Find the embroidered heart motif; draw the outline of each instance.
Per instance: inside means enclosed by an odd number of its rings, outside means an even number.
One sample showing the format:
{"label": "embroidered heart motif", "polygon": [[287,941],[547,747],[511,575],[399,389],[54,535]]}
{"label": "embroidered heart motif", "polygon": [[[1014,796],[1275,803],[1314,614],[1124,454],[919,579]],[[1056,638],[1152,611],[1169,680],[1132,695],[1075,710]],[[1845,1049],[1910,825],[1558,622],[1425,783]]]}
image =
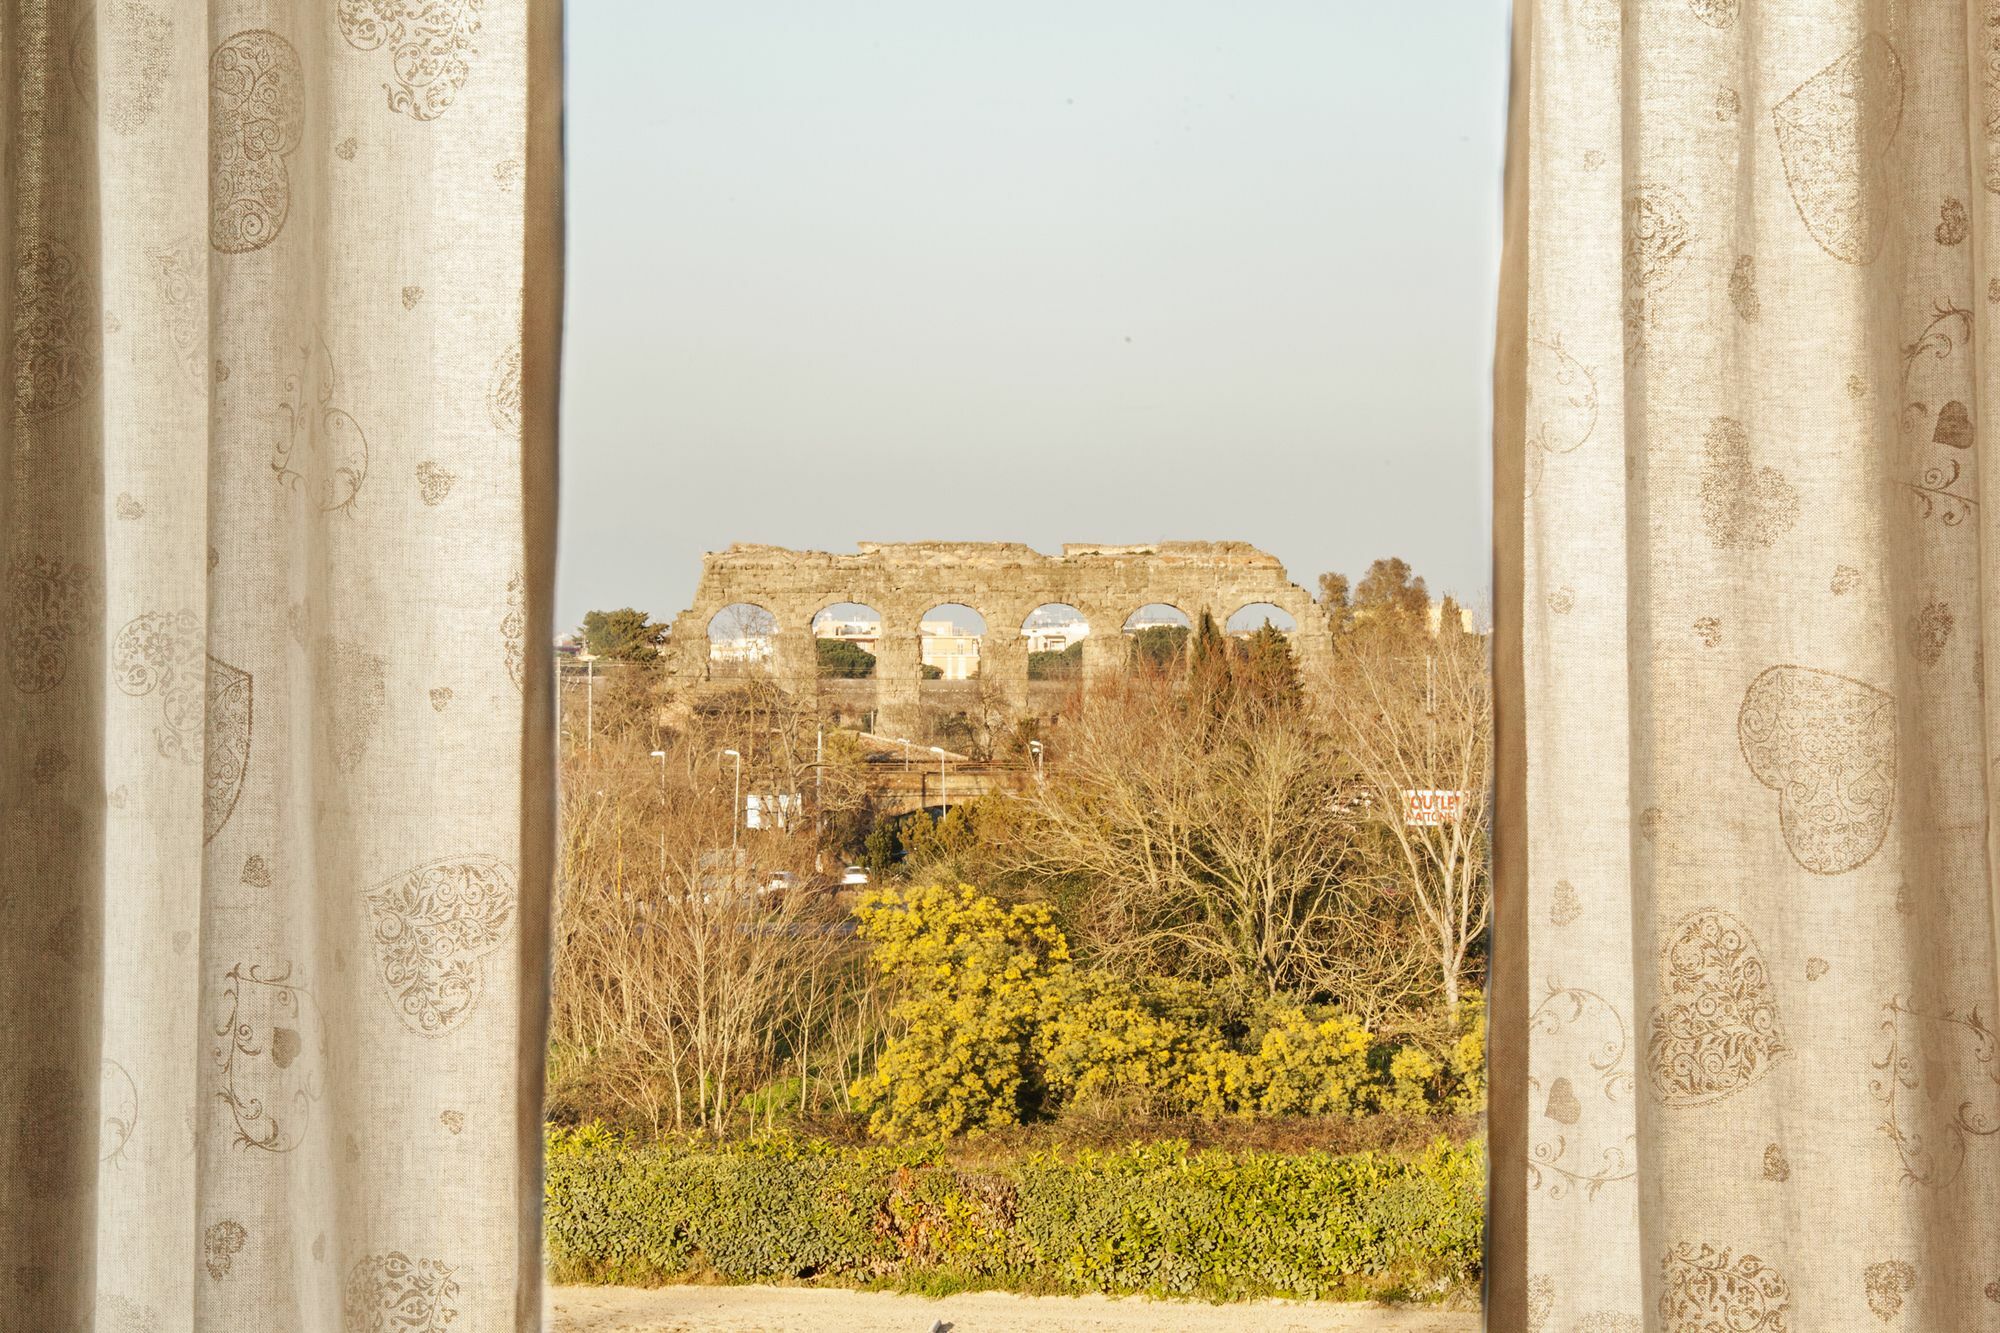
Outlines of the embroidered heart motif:
{"label": "embroidered heart motif", "polygon": [[459,1027],[476,1007],[483,987],[485,957],[499,948],[511,922],[517,895],[514,867],[487,855],[470,855],[425,863],[379,884],[367,895],[380,979],[400,1019],[415,1033],[436,1037]]}
{"label": "embroidered heart motif", "polygon": [[258,888],[269,888],[273,882],[267,862],[261,855],[251,855],[246,860],[240,877],[243,884]]}
{"label": "embroidered heart motif", "polygon": [[1820,979],[1827,973],[1829,966],[1827,960],[1818,957],[1808,958],[1805,970],[1806,976],[1809,981],[1816,981]]}
{"label": "embroidered heart motif", "polygon": [[191,932],[184,930],[179,930],[173,933],[172,941],[173,949],[176,955],[183,954],[191,941]]}
{"label": "embroidered heart motif", "polygon": [[1788,1160],[1780,1145],[1774,1142],[1766,1146],[1763,1155],[1763,1179],[1773,1183],[1782,1183],[1789,1179],[1790,1171]]}
{"label": "embroidered heart motif", "polygon": [[270,1050],[272,1059],[280,1069],[288,1069],[302,1049],[302,1041],[300,1035],[296,1030],[288,1028],[276,1028],[273,1032]]}
{"label": "embroidered heart motif", "polygon": [[135,520],[143,516],[145,512],[144,506],[128,493],[122,493],[117,497],[116,506],[117,516],[123,520]]}
{"label": "embroidered heart motif", "polygon": [[458,1135],[464,1127],[465,1117],[461,1111],[449,1109],[440,1113],[440,1123],[452,1135]]}
{"label": "embroidered heart motif", "polygon": [[1949,401],[1939,410],[1932,436],[1933,441],[1960,450],[1971,448],[1975,441],[1972,418],[1969,410],[1963,402],[1955,399]]}
{"label": "embroidered heart motif", "polygon": [[409,285],[402,289],[401,298],[406,311],[414,309],[424,295],[424,290],[421,286]]}
{"label": "embroidered heart motif", "polygon": [[415,471],[419,484],[420,496],[426,505],[434,506],[440,503],[447,497],[456,478],[455,474],[447,470],[433,460],[424,460],[418,464]]}
{"label": "embroidered heart motif", "polygon": [[1897,727],[1893,695],[1832,672],[1791,665],[1769,667],[1750,684],[1738,715],[1739,745],[1752,774],[1765,786],[1779,793],[1779,825],[1794,859],[1812,873],[1828,875],[1851,871],[1869,860],[1883,844],[1892,817],[1895,786]]}
{"label": "embroidered heart motif", "polygon": [[1876,258],[1894,215],[1882,197],[1886,185],[1881,166],[1899,129],[1904,93],[1904,74],[1899,54],[1883,37],[1872,34],[1786,95],[1772,110],[1775,131],[1788,189],[1808,233],[1829,255],[1849,264],[1868,264]]}
{"label": "embroidered heart motif", "polygon": [[204,1234],[204,1264],[211,1278],[218,1281],[228,1274],[232,1266],[233,1256],[243,1250],[247,1241],[247,1230],[239,1223],[231,1219],[213,1223]]}
{"label": "embroidered heart motif", "polygon": [[433,687],[428,691],[431,704],[435,711],[443,711],[453,698],[453,691],[448,687]]}
{"label": "embroidered heart motif", "polygon": [[1551,924],[1558,926],[1566,926],[1582,915],[1582,908],[1576,889],[1569,881],[1564,880],[1557,883],[1554,889],[1550,912]]}
{"label": "embroidered heart motif", "polygon": [[1863,1272],[1864,1289],[1869,1307],[1879,1320],[1887,1322],[1901,1310],[1904,1296],[1915,1286],[1915,1272],[1912,1264],[1899,1260],[1888,1260],[1869,1265]]}
{"label": "embroidered heart motif", "polygon": [[1661,995],[1649,1021],[1649,1065],[1656,1091],[1669,1106],[1692,1106],[1720,1100],[1758,1081],[1790,1050],[1780,1026],[1774,996],[1761,952],[1745,924],[1726,911],[1708,907],[1680,921],[1662,949],[1660,973]]}
{"label": "embroidered heart motif", "polygon": [[1784,475],[1773,467],[1752,467],[1749,434],[1741,422],[1725,417],[1711,418],[1704,440],[1704,461],[1701,474],[1700,495],[1702,518],[1713,543],[1724,549],[1755,549],[1769,547],[1795,524],[1799,510],[1799,497]]}
{"label": "embroidered heart motif", "polygon": [[1580,1120],[1582,1108],[1571,1083],[1567,1078],[1557,1078],[1552,1085],[1545,1109],[1545,1116],[1563,1125],[1575,1125]]}
{"label": "embroidered heart motif", "polygon": [[357,141],[352,135],[341,141],[335,148],[336,155],[346,162],[354,158],[357,148]]}

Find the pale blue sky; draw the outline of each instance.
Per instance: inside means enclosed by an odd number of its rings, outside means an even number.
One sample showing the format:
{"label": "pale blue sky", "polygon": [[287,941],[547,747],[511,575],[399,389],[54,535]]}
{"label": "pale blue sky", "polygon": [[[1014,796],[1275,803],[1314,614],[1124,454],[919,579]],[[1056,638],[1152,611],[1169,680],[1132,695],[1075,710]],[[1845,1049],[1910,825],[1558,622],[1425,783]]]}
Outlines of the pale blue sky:
{"label": "pale blue sky", "polygon": [[978,6],[923,0],[582,0],[568,8],[569,255],[559,627],[594,607],[636,605],[664,619],[689,603],[702,553],[740,539],[848,551],[856,540],[1018,540],[1053,553],[1063,541],[1249,540],[1279,555],[1299,583],[1394,553],[1464,601],[1487,601],[1489,384],[1506,76],[1506,0],[1384,5],[1345,0],[1023,0]]}

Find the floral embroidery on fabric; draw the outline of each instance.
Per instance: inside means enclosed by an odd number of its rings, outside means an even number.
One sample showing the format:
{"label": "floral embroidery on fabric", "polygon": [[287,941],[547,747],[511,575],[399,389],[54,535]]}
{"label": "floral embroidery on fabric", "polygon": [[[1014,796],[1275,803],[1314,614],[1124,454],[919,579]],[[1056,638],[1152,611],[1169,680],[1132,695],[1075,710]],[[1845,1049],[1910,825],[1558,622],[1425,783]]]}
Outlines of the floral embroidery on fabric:
{"label": "floral embroidery on fabric", "polygon": [[1570,453],[1591,439],[1597,424],[1598,394],[1593,371],[1565,350],[1558,339],[1535,338],[1529,344],[1529,382],[1533,387],[1527,435],[1529,474],[1527,493],[1531,496],[1537,491],[1547,456]]}
{"label": "floral embroidery on fabric", "polygon": [[479,31],[484,0],[338,0],[336,19],[342,35],[356,50],[371,51],[387,48],[391,54],[394,83],[384,85],[390,108],[421,122],[435,119],[454,103],[469,74],[468,58],[477,54],[471,38]]}
{"label": "floral embroidery on fabric", "polygon": [[123,1065],[114,1060],[104,1059],[101,1063],[99,1112],[100,1140],[99,1162],[107,1162],[122,1158],[123,1151],[135,1132],[138,1116],[137,1086]]}
{"label": "floral embroidery on fabric", "polygon": [[435,507],[445,500],[457,478],[455,474],[431,460],[422,460],[415,469],[420,497],[425,505]]}
{"label": "floral embroidery on fabric", "polygon": [[[173,25],[168,18],[135,0],[100,0],[102,22],[97,8],[87,8],[71,42],[70,73],[79,94],[118,135],[129,136],[145,124],[156,111],[171,68]],[[99,41],[107,41],[113,54],[110,78],[104,77],[97,58]]]}
{"label": "floral embroidery on fabric", "polygon": [[1793,202],[1810,235],[1827,254],[1848,264],[1867,264],[1875,259],[1888,232],[1890,215],[1882,164],[1900,127],[1904,97],[1903,60],[1882,36],[1870,33],[1861,43],[1798,86],[1772,109],[1780,156]]}
{"label": "floral embroidery on fabric", "polygon": [[1531,1102],[1542,1111],[1530,1129],[1529,1189],[1546,1189],[1550,1199],[1566,1198],[1580,1185],[1588,1199],[1607,1185],[1635,1178],[1637,1164],[1636,1141],[1632,1131],[1633,1074],[1625,1020],[1605,998],[1591,991],[1551,984],[1549,993],[1529,1017],[1535,1068],[1528,1080]]}
{"label": "floral embroidery on fabric", "polygon": [[218,1097],[228,1106],[235,1125],[234,1145],[282,1154],[299,1147],[309,1126],[312,1104],[320,1099],[319,1058],[319,1021],[308,990],[293,980],[289,962],[271,970],[239,963],[226,972],[220,998],[228,1013],[213,1030],[220,1041],[212,1051],[222,1077]]}
{"label": "floral embroidery on fabric", "polygon": [[522,352],[516,345],[504,352],[494,365],[488,396],[489,417],[496,429],[506,435],[517,436],[521,430],[522,384]]}
{"label": "floral embroidery on fabric", "polygon": [[107,1321],[108,1333],[160,1333],[160,1320],[156,1311],[150,1307],[141,1306],[123,1296],[111,1295],[100,1308],[100,1318]]}
{"label": "floral embroidery on fabric", "polygon": [[1762,1179],[1774,1183],[1785,1183],[1789,1178],[1791,1173],[1788,1159],[1781,1146],[1774,1142],[1765,1147],[1762,1158]]}
{"label": "floral embroidery on fabric", "polygon": [[1737,20],[1739,0],[1688,0],[1689,9],[1696,18],[1711,27],[1722,30],[1732,28]]}
{"label": "floral embroidery on fabric", "polygon": [[1947,198],[1940,207],[1940,220],[1933,232],[1933,238],[1939,246],[1951,247],[1962,243],[1970,236],[1970,222],[1967,208],[1963,202],[1954,198]]}
{"label": "floral embroidery on fabric", "polygon": [[1657,1307],[1664,1333],[1790,1333],[1791,1326],[1786,1320],[1791,1294],[1788,1284],[1777,1270],[1754,1255],[1735,1256],[1730,1249],[1680,1242],[1662,1260],[1662,1290]]}
{"label": "floral embroidery on fabric", "polygon": [[1967,402],[1974,397],[1972,348],[1975,326],[1972,313],[1947,300],[1937,303],[1932,317],[1913,342],[1903,347],[1901,431],[1914,451],[1931,444],[1959,451],[1970,450],[1976,443],[1975,421]]}
{"label": "floral embroidery on fabric", "polygon": [[1662,185],[1643,185],[1626,198],[1624,209],[1624,318],[1627,348],[1633,351],[1642,346],[1650,329],[1658,322],[1658,296],[1676,281],[1686,266],[1697,238],[1690,220],[1687,202],[1679,193]]}
{"label": "floral embroidery on fabric", "polygon": [[1711,418],[1704,439],[1704,460],[1699,483],[1702,519],[1713,544],[1722,549],[1753,549],[1770,547],[1795,525],[1799,512],[1799,496],[1784,475],[1774,467],[1753,465],[1749,435],[1741,422],[1725,417]]}
{"label": "floral embroidery on fabric", "polygon": [[1900,1312],[1906,1294],[1913,1290],[1916,1282],[1916,1271],[1909,1262],[1898,1260],[1889,1260],[1870,1264],[1863,1272],[1864,1291],[1870,1311],[1885,1324]]}
{"label": "floral embroidery on fabric", "polygon": [[477,855],[438,860],[413,868],[375,887],[367,896],[380,979],[400,1018],[413,1032],[437,1037],[458,1028],[475,1009],[484,985],[484,959],[499,947],[515,912],[517,893],[513,867],[491,856]]}
{"label": "floral embroidery on fabric", "polygon": [[1941,659],[1954,627],[1954,617],[1948,605],[1934,601],[1925,605],[1912,619],[1908,628],[1908,636],[1911,652],[1925,667],[1932,667]]}
{"label": "floral embroidery on fabric", "polygon": [[233,812],[247,771],[253,729],[253,681],[249,673],[202,652],[202,625],[191,611],[143,613],[122,627],[113,644],[114,679],[122,692],[133,697],[159,695],[162,723],[154,732],[156,748],[162,757],[204,765],[204,842],[212,841]]}
{"label": "floral embroidery on fabric", "polygon": [[90,569],[36,554],[18,553],[9,568],[8,668],[15,689],[30,694],[46,692],[61,684],[67,673],[71,656],[70,641],[96,603],[96,580]]}
{"label": "floral embroidery on fabric", "polygon": [[295,490],[303,489],[321,512],[349,511],[367,476],[370,450],[364,432],[351,414],[335,402],[340,382],[327,344],[317,331],[296,349],[298,369],[285,377],[285,400],[279,404],[285,428],[273,451],[270,468],[279,481]]}
{"label": "floral embroidery on fabric", "polygon": [[1739,713],[1738,738],[1747,766],[1762,784],[1778,793],[1780,829],[1789,850],[1801,866],[1818,875],[1842,874],[1866,863],[1881,848],[1892,818],[1895,789],[1897,729],[1894,698],[1886,692],[1835,673],[1782,664],[1763,671],[1748,688]]}
{"label": "floral embroidery on fabric", "polygon": [[460,1291],[454,1269],[432,1258],[413,1258],[399,1250],[362,1257],[351,1267],[344,1292],[344,1333],[445,1333],[459,1313],[454,1302]]}
{"label": "floral embroidery on fabric", "polygon": [[329,637],[321,639],[317,658],[325,677],[318,695],[336,769],[349,774],[357,768],[380,723],[386,704],[386,668],[383,659],[355,642]]}
{"label": "floral embroidery on fabric", "polygon": [[507,587],[506,610],[501,623],[504,659],[508,675],[517,691],[525,691],[525,580],[518,572],[511,577]]}
{"label": "floral embroidery on fabric", "polygon": [[1880,1029],[1886,1038],[1886,1049],[1873,1063],[1872,1093],[1885,1107],[1884,1132],[1901,1159],[1906,1183],[1943,1188],[1955,1182],[1963,1169],[1969,1138],[1986,1138],[2000,1132],[2000,1065],[1996,1065],[1996,1038],[1976,1006],[1962,1010],[1921,1006],[1898,997],[1889,1001]]}
{"label": "floral embroidery on fabric", "polygon": [[221,1281],[231,1270],[234,1256],[243,1250],[247,1242],[247,1231],[240,1223],[233,1220],[223,1220],[210,1225],[204,1233],[203,1244],[204,1265],[211,1279]]}
{"label": "floral embroidery on fabric", "polygon": [[1656,1091],[1669,1106],[1696,1106],[1726,1098],[1761,1079],[1775,1062],[1791,1052],[1778,1020],[1775,997],[1758,944],[1740,920],[1721,909],[1709,908],[1691,914],[1676,927],[1662,952],[1660,975],[1662,995],[1649,1020],[1648,1065]]}
{"label": "floral embroidery on fabric", "polygon": [[1757,288],[1755,257],[1744,253],[1738,257],[1727,284],[1727,292],[1735,313],[1746,323],[1757,323],[1761,317],[1761,303]]}
{"label": "floral embroidery on fabric", "polygon": [[175,243],[145,252],[158,301],[160,326],[175,357],[193,386],[203,386],[209,376],[207,283],[203,257],[195,237],[185,237]]}
{"label": "floral embroidery on fabric", "polygon": [[19,418],[30,419],[52,416],[80,402],[97,379],[99,367],[99,302],[95,277],[69,245],[50,239],[27,237],[20,242],[14,267],[13,356],[14,411]]}
{"label": "floral embroidery on fabric", "polygon": [[210,245],[224,254],[248,253],[268,245],[281,233],[289,214],[292,188],[286,158],[298,148],[303,135],[305,100],[303,64],[292,44],[275,32],[258,29],[236,33],[217,46],[210,59]]}

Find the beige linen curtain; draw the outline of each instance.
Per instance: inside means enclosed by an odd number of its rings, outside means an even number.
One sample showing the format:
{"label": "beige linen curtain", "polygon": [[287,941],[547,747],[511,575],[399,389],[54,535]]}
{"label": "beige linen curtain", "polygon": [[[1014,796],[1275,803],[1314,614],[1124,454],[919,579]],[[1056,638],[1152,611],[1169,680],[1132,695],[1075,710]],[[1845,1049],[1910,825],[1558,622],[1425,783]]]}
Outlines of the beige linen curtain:
{"label": "beige linen curtain", "polygon": [[0,612],[0,1329],[31,1330],[477,1331],[541,1326],[539,1133],[552,809],[549,642],[559,239],[560,0],[0,0],[0,329],[7,333]]}
{"label": "beige linen curtain", "polygon": [[1501,789],[1495,946],[1491,1327],[1555,1333],[2000,1328],[2000,1099],[1990,818],[2000,753],[2000,654],[1985,654],[1989,611],[2000,630],[2000,536],[1989,453],[2000,408],[1991,343],[2000,290],[2000,3],[1954,0],[1518,0],[1498,386],[1497,503]]}

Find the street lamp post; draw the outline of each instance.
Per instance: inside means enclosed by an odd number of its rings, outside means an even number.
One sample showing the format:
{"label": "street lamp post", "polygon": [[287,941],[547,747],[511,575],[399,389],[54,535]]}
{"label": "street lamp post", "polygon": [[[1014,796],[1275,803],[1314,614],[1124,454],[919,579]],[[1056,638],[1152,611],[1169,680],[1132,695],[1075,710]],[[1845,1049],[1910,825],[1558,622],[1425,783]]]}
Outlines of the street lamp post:
{"label": "street lamp post", "polygon": [[1029,740],[1029,748],[1033,758],[1037,782],[1042,781],[1044,777],[1043,754],[1044,750],[1043,743],[1038,740]]}
{"label": "street lamp post", "polygon": [[667,796],[666,752],[662,750],[653,750],[650,755],[660,761],[662,807],[662,822],[659,841],[660,861],[660,870],[663,883],[666,869],[666,836]]}
{"label": "street lamp post", "polygon": [[940,814],[939,818],[941,823],[948,810],[947,790],[946,753],[941,747],[931,746],[930,751],[939,756],[940,768]]}
{"label": "street lamp post", "polygon": [[742,757],[736,749],[725,749],[723,755],[735,759],[734,778],[734,794],[732,810],[732,883],[739,877],[739,827],[742,803],[741,792],[741,775]]}

